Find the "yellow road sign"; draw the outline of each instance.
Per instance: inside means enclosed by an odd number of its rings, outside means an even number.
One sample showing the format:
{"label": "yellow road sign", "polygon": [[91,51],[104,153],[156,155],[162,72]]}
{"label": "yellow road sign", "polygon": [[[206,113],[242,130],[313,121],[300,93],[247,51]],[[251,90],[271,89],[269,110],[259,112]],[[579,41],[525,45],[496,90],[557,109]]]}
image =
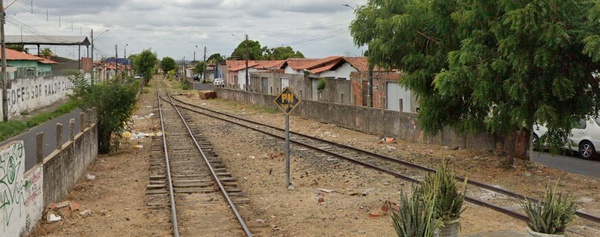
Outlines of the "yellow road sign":
{"label": "yellow road sign", "polygon": [[301,101],[299,97],[288,87],[285,87],[279,95],[274,101],[277,105],[284,113],[289,115],[293,109],[295,109],[300,102]]}

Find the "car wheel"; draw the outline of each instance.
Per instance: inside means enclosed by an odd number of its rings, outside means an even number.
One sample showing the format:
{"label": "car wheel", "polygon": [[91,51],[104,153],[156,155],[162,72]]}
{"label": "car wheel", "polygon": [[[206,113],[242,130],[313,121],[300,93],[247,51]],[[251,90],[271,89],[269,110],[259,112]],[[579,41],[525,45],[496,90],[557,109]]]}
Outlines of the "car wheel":
{"label": "car wheel", "polygon": [[588,159],[592,159],[596,154],[594,145],[591,142],[587,141],[582,141],[579,145],[579,153],[582,158]]}
{"label": "car wheel", "polygon": [[533,134],[532,135],[532,142],[533,150],[540,150],[539,138],[535,133]]}

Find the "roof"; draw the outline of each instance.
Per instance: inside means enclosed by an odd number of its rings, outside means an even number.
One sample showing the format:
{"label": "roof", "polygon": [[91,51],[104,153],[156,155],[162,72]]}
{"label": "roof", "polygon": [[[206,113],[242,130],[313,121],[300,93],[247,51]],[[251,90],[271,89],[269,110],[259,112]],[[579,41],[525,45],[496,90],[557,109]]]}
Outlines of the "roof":
{"label": "roof", "polygon": [[[58,63],[52,60],[48,59],[47,59],[33,55],[28,54],[18,51],[6,48],[6,57],[7,61],[37,61],[41,63],[48,64],[55,64]],[[1,59],[1,54],[0,57]]]}
{"label": "roof", "polygon": [[[279,69],[283,68],[286,63],[286,60],[249,60],[248,63],[248,68],[263,69]],[[246,61],[244,60],[226,60],[226,63],[229,71],[237,71],[242,70],[246,68]]]}
{"label": "roof", "polygon": [[53,36],[31,35],[22,36],[20,35],[5,35],[5,41],[7,44],[46,45],[90,45],[90,42],[87,36]]}

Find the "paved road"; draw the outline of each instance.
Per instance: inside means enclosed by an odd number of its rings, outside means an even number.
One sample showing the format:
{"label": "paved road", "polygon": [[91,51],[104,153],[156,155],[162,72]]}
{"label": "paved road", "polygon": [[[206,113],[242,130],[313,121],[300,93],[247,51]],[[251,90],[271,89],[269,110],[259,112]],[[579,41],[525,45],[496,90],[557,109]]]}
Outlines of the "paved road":
{"label": "paved road", "polygon": [[206,84],[199,82],[194,81],[193,86],[194,89],[197,90],[212,90],[214,89],[212,84]]}
{"label": "paved road", "polygon": [[600,160],[586,160],[582,158],[573,156],[555,155],[549,153],[543,152],[534,152],[533,157],[534,162],[543,164],[547,166],[552,167],[571,173],[579,174],[592,177],[600,178]]}
{"label": "paved road", "polygon": [[75,109],[74,111],[46,122],[42,124],[30,129],[26,132],[19,135],[0,142],[0,146],[16,140],[23,140],[25,144],[25,170],[28,170],[36,164],[36,134],[40,132],[44,132],[44,141],[43,156],[45,157],[55,150],[56,146],[56,123],[63,123],[63,144],[67,142],[69,138],[69,122],[71,118],[75,118],[75,133],[80,132],[80,109]]}

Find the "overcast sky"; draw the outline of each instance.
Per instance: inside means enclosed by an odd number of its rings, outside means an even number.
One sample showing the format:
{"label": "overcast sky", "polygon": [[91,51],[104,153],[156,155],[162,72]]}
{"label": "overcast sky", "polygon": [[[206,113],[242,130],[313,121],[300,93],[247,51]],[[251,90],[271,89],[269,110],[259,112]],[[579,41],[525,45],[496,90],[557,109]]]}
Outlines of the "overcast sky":
{"label": "overcast sky", "polygon": [[[207,46],[207,57],[215,52],[229,56],[247,33],[251,40],[258,40],[262,46],[272,47],[289,46],[302,52],[306,57],[315,58],[340,55],[345,56],[360,56],[365,48],[359,48],[353,42],[348,29],[349,24],[354,18],[354,7],[365,4],[368,0],[169,0],[37,0],[17,0],[9,6],[15,0],[6,0],[4,4],[7,16],[6,35],[84,35],[90,37],[90,29],[94,31],[95,57],[115,55],[115,44],[118,48],[118,55],[122,58],[125,48],[128,55],[150,48],[157,53],[159,59],[168,56],[178,60],[192,60],[195,52],[197,60],[201,60],[203,55],[203,47]],[[77,59],[78,51],[77,46],[47,46],[60,56]],[[81,56],[86,56],[84,47]],[[350,7],[342,6],[347,3]]]}

